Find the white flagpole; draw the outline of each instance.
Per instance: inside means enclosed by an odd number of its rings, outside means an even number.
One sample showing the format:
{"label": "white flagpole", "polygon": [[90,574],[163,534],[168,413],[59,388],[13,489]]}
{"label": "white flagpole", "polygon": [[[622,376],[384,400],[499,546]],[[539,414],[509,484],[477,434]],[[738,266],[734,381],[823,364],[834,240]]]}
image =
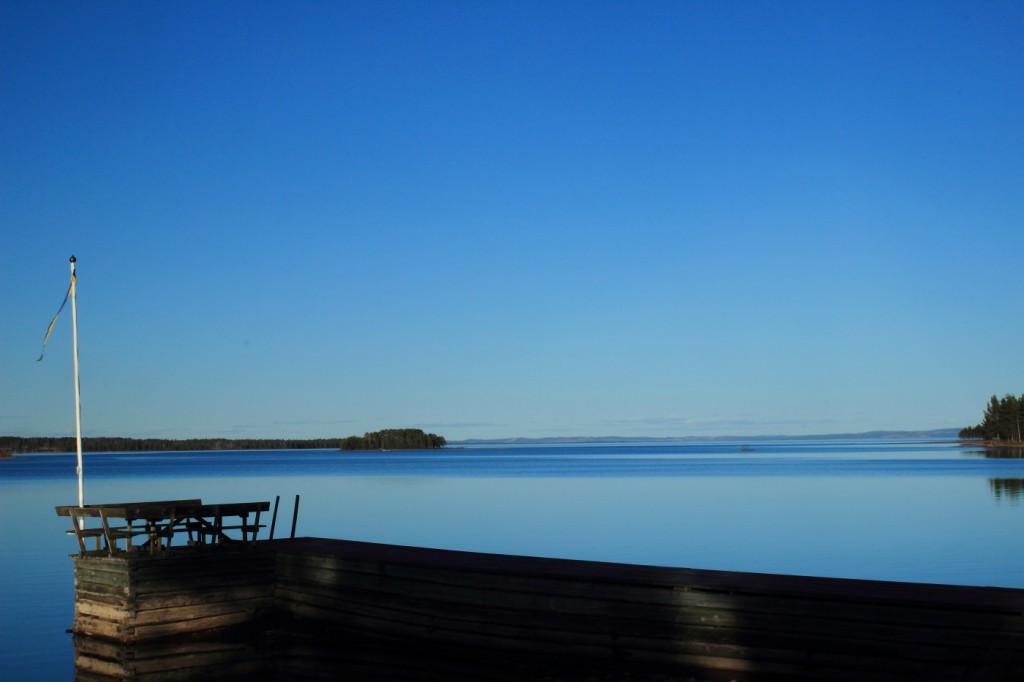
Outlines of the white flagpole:
{"label": "white flagpole", "polygon": [[80,390],[77,321],[76,291],[77,287],[75,270],[76,258],[72,255],[70,259],[72,316],[73,336],[75,408],[76,426],[77,463],[78,491],[79,508],[84,506],[83,459],[82,450]]}

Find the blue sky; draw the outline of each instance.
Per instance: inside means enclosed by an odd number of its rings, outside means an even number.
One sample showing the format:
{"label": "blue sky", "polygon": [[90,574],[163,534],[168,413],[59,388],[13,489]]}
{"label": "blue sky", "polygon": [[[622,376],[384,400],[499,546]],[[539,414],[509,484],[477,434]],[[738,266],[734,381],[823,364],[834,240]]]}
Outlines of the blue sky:
{"label": "blue sky", "polygon": [[39,364],[41,338],[67,287],[68,257],[77,255],[84,434],[147,437],[335,437],[388,427],[417,426],[453,439],[504,436],[796,434],[952,427],[978,422],[988,395],[1023,392],[1021,275],[1024,251],[1024,4],[1017,2],[353,2],[83,3],[3,1],[0,15],[0,434],[49,436],[74,433],[70,317],[65,311]]}

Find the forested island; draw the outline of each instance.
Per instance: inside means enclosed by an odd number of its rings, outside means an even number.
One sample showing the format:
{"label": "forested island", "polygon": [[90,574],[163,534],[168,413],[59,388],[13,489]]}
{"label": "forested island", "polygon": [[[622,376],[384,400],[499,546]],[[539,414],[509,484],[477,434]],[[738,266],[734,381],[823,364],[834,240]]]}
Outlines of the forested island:
{"label": "forested island", "polygon": [[341,441],[341,450],[349,451],[364,450],[401,450],[442,448],[447,444],[444,437],[417,429],[386,429],[381,431],[365,433],[362,437],[352,435]]}
{"label": "forested island", "polygon": [[[435,449],[445,447],[447,443],[444,437],[417,429],[387,429],[341,439],[241,439],[207,438],[179,439],[112,437],[86,437],[82,439],[82,452],[157,452],[180,451],[269,450],[327,449],[362,450]],[[0,436],[0,457],[9,457],[14,454],[75,452],[77,448],[75,437],[32,437]]]}
{"label": "forested island", "polygon": [[1020,445],[1024,443],[1022,436],[1024,432],[1024,394],[1017,398],[1011,394],[1007,394],[1000,400],[994,394],[985,409],[982,423],[964,428],[959,432],[959,437],[963,439],[979,439],[995,443]]}
{"label": "forested island", "polygon": [[[139,439],[123,437],[84,437],[82,441],[83,452],[146,452],[171,451],[240,450],[332,449],[338,448],[339,439],[234,439],[212,438],[180,439]],[[75,452],[77,448],[75,437],[26,437],[0,436],[0,452],[24,453]]]}

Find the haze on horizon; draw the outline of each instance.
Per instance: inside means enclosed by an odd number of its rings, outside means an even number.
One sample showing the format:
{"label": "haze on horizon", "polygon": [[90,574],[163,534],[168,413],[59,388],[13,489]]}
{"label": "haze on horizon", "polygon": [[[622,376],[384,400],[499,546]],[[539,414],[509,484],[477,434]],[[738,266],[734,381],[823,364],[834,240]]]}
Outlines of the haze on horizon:
{"label": "haze on horizon", "polygon": [[69,310],[62,313],[42,363],[36,363],[44,332],[68,285],[68,257],[77,256],[84,434],[141,437],[337,437],[392,427],[418,427],[453,440],[504,437],[786,435],[950,428],[979,422],[987,397],[1024,391],[1019,346],[1024,330],[1018,281],[1024,249],[1024,3],[713,2],[395,2],[332,3],[2,3],[0,22],[0,434],[27,436],[74,433]]}

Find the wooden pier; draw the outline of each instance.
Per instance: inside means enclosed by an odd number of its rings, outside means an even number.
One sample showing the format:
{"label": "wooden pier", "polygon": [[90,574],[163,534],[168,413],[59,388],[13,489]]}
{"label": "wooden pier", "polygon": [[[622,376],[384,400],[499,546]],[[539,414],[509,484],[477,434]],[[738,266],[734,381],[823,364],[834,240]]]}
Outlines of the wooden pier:
{"label": "wooden pier", "polygon": [[1024,590],[753,574],[473,553],[313,538],[245,541],[176,545],[157,551],[87,551],[75,557],[77,670],[80,679],[222,679],[260,671],[270,679],[320,679],[338,676],[384,679],[805,680],[1024,680]]}

